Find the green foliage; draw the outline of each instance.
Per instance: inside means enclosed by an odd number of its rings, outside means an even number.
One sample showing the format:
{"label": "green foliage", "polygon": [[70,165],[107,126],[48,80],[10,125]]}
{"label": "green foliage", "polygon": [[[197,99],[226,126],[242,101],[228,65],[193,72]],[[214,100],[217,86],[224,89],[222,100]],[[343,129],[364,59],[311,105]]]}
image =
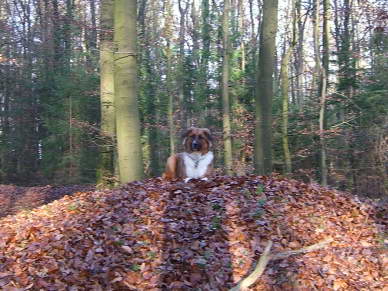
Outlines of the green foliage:
{"label": "green foliage", "polygon": [[138,264],[132,264],[130,267],[131,270],[137,272],[139,272],[141,270],[141,266]]}
{"label": "green foliage", "polygon": [[214,216],[211,221],[210,229],[215,230],[220,229],[221,227],[221,223],[222,221],[221,216]]}
{"label": "green foliage", "polygon": [[[98,98],[92,92],[97,91],[98,79],[95,75],[87,75],[80,67],[76,67],[67,75],[59,75],[54,80],[56,90],[50,96],[42,96],[44,113],[42,122],[45,129],[45,135],[42,139],[42,171],[46,177],[60,183],[80,183],[93,182],[95,178],[95,171],[97,163],[97,150],[95,142],[93,139],[94,131],[90,128],[98,123],[99,115],[99,105]],[[72,149],[70,152],[70,141]]]}
{"label": "green foliage", "polygon": [[264,186],[262,185],[258,185],[256,189],[255,195],[256,194],[257,195],[261,195],[264,191]]}

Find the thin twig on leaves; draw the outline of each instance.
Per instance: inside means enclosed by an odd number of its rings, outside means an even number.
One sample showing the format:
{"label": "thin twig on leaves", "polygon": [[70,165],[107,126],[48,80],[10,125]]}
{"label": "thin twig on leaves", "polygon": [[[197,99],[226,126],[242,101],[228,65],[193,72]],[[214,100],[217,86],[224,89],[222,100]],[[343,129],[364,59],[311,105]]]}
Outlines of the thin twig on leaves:
{"label": "thin twig on leaves", "polygon": [[283,259],[293,255],[310,252],[321,249],[333,241],[332,237],[327,239],[320,242],[307,247],[296,250],[287,251],[276,254],[270,254],[270,250],[272,246],[273,242],[272,241],[268,241],[267,245],[263,253],[260,257],[259,261],[253,272],[249,276],[242,280],[234,287],[228,291],[237,291],[246,290],[257,281],[264,272],[267,265],[269,261],[274,260]]}

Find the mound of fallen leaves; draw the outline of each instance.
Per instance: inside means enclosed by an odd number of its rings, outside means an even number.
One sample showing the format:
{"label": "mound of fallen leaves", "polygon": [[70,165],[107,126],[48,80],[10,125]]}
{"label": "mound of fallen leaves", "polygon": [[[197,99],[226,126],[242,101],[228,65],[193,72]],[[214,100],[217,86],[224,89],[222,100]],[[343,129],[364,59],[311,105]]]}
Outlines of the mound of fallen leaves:
{"label": "mound of fallen leaves", "polygon": [[196,181],[189,183],[170,183],[155,179],[132,183],[115,190],[76,193],[29,212],[23,212],[0,220],[0,290],[71,290],[227,290],[251,273],[269,241],[273,241],[272,254],[296,250],[330,239],[330,243],[321,249],[271,260],[251,290],[384,290],[383,269],[387,267],[387,259],[384,255],[383,219],[375,220],[379,214],[373,205],[361,202],[350,195],[303,183],[278,177],[251,177],[217,177],[209,181]]}
{"label": "mound of fallen leaves", "polygon": [[0,185],[0,218],[9,215],[17,213],[18,211],[29,210],[51,202],[64,196],[79,192],[91,191],[95,187],[88,185],[78,185],[56,186],[46,185],[48,186],[24,187],[9,185]]}

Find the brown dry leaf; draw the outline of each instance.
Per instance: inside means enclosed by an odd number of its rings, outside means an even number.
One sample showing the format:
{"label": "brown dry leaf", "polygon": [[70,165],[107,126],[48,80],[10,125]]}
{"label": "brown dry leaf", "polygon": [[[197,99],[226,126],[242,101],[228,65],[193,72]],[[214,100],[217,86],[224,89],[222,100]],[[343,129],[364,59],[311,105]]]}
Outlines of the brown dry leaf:
{"label": "brown dry leaf", "polygon": [[133,253],[133,249],[130,247],[125,245],[120,247],[126,252],[130,254]]}
{"label": "brown dry leaf", "polygon": [[333,283],[333,290],[341,290],[339,289],[347,290],[348,288],[348,284],[342,279],[336,279]]}
{"label": "brown dry leaf", "polygon": [[300,243],[296,241],[293,241],[289,243],[288,246],[289,247],[294,249],[299,248],[301,248],[301,244]]}

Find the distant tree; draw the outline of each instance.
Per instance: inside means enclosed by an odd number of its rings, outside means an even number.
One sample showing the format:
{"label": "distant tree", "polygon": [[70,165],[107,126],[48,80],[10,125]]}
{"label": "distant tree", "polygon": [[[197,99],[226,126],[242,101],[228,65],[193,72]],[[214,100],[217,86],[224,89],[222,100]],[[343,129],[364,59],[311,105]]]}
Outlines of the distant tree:
{"label": "distant tree", "polygon": [[[326,107],[328,90],[329,68],[329,49],[330,51],[329,36],[330,33],[329,28],[329,9],[330,5],[328,0],[323,0],[323,25],[322,40],[323,48],[322,65],[320,75],[320,108],[319,119],[320,145],[321,143],[320,157],[321,182],[323,186],[327,186],[328,173],[327,158],[327,150],[325,134],[326,118]],[[319,26],[319,17],[316,15],[318,24]],[[317,10],[319,6],[317,3]]]}
{"label": "distant tree", "polygon": [[225,170],[228,175],[231,175],[233,171],[232,169],[233,165],[232,164],[233,160],[232,153],[231,121],[229,89],[230,55],[229,24],[230,4],[230,0],[224,0],[224,7],[222,24],[223,38],[223,52],[222,75],[222,93],[223,115],[223,136],[224,154],[224,158]]}
{"label": "distant tree", "polygon": [[306,22],[307,17],[303,18],[302,11],[302,0],[295,0],[295,17],[294,21],[295,31],[295,37],[296,45],[294,66],[295,68],[295,84],[296,104],[300,111],[302,111],[303,104],[304,100],[303,77],[304,65],[304,42],[305,38],[304,33]]}
{"label": "distant tree", "polygon": [[315,60],[316,72],[318,83],[318,93],[320,100],[319,121],[320,161],[320,178],[322,185],[327,186],[328,175],[327,158],[327,151],[325,131],[326,119],[325,113],[326,106],[327,84],[327,77],[329,65],[328,60],[329,45],[328,30],[328,6],[326,1],[324,1],[324,17],[323,34],[324,54],[323,58],[321,57],[320,46],[320,1],[316,0],[314,4],[314,42]]}
{"label": "distant tree", "polygon": [[185,83],[186,73],[187,69],[185,65],[185,46],[187,30],[186,26],[188,9],[189,9],[189,2],[187,1],[178,0],[179,18],[178,46],[178,59],[177,74],[176,78],[178,94],[178,100],[180,107],[179,113],[180,125],[181,128],[185,128],[187,125],[188,116],[187,115],[188,108],[185,96]]}
{"label": "distant tree", "polygon": [[291,58],[292,53],[296,43],[296,14],[294,10],[295,1],[291,1],[290,9],[293,21],[292,24],[292,39],[290,43],[289,38],[289,26],[287,26],[285,36],[284,48],[284,52],[281,60],[280,81],[280,91],[282,98],[282,142],[284,158],[285,169],[285,173],[290,174],[292,170],[291,156],[290,152],[288,135],[289,95],[289,65]]}
{"label": "distant tree", "polygon": [[168,111],[167,109],[168,116],[169,136],[170,150],[170,154],[174,154],[176,151],[176,144],[175,140],[176,136],[176,129],[174,117],[174,106],[175,100],[174,96],[175,94],[173,86],[173,74],[172,65],[173,52],[171,46],[171,41],[173,34],[173,17],[172,4],[170,0],[166,0],[166,9],[165,14],[166,20],[165,25],[164,32],[166,39],[167,44],[165,49],[166,61],[166,83],[168,98]]}
{"label": "distant tree", "polygon": [[141,103],[141,119],[144,125],[144,132],[147,143],[144,157],[145,161],[147,174],[154,176],[160,175],[163,168],[163,158],[164,151],[160,150],[165,147],[160,145],[166,144],[166,154],[168,151],[168,141],[164,141],[164,133],[159,129],[162,122],[162,117],[167,116],[160,113],[165,111],[162,105],[162,78],[163,74],[160,71],[161,67],[160,65],[161,61],[160,32],[162,27],[161,23],[160,10],[161,2],[154,0],[142,0],[140,4],[138,17],[139,21],[139,61],[139,95]]}

